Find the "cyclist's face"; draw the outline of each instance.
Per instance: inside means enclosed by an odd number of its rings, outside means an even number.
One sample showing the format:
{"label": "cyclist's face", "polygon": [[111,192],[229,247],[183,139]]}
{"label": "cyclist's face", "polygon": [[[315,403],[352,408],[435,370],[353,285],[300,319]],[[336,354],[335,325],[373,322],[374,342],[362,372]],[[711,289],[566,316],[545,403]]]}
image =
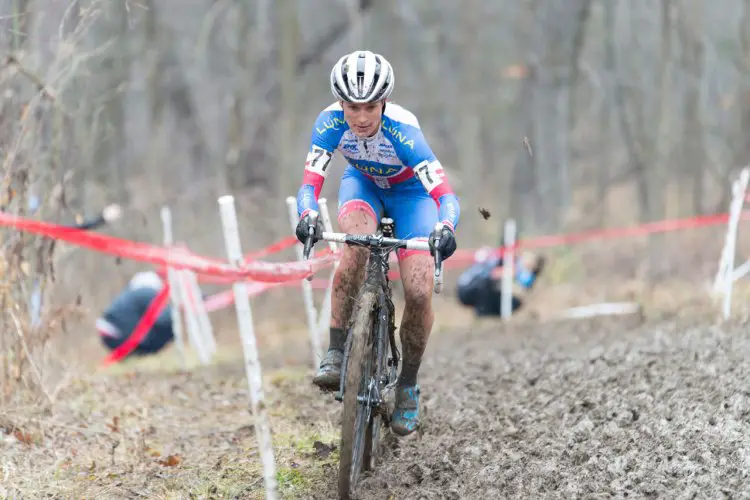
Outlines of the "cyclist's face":
{"label": "cyclist's face", "polygon": [[362,104],[342,102],[342,106],[344,111],[344,118],[355,135],[362,137],[369,137],[374,135],[378,130],[381,124],[383,105],[382,101],[371,103]]}

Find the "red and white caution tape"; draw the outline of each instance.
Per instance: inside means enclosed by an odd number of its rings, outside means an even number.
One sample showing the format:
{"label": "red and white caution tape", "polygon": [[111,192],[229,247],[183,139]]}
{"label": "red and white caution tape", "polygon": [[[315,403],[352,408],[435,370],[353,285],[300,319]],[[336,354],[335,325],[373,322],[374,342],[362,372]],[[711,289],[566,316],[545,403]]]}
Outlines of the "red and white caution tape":
{"label": "red and white caution tape", "polygon": [[152,264],[180,269],[189,269],[201,275],[232,277],[235,280],[251,280],[267,282],[279,282],[304,279],[330,265],[337,259],[336,255],[325,255],[304,262],[272,263],[260,261],[251,261],[237,267],[233,267],[223,261],[200,256],[184,249],[175,248],[171,249],[122,239],[78,229],[24,218],[5,213],[0,213],[0,225],[60,240],[96,251]]}

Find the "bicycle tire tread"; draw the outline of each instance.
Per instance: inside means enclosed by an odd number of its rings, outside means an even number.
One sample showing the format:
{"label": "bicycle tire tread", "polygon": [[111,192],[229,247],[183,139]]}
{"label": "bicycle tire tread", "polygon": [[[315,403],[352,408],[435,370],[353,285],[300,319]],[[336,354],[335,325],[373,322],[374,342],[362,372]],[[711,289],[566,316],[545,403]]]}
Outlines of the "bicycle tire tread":
{"label": "bicycle tire tread", "polygon": [[[367,353],[367,341],[373,322],[373,311],[377,301],[377,294],[365,287],[356,303],[350,332],[351,338],[351,344],[347,363],[342,418],[339,465],[339,497],[346,500],[350,497],[352,486],[350,479],[353,466],[362,467],[361,463],[355,465],[353,455],[357,429],[355,429],[358,405],[357,400],[360,384],[363,375],[362,371]],[[367,432],[367,425],[362,429],[362,433]],[[364,434],[359,438],[364,440]]]}

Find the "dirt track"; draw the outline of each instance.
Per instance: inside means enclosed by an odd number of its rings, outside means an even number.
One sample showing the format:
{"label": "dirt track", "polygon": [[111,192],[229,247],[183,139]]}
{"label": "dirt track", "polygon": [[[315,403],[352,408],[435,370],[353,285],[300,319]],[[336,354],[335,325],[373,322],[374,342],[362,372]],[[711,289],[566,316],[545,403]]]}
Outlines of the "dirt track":
{"label": "dirt track", "polygon": [[736,326],[730,333],[711,326],[648,325],[629,331],[615,325],[605,327],[579,323],[533,330],[522,329],[502,335],[490,332],[476,333],[462,340],[449,335],[434,339],[422,379],[425,414],[422,432],[389,451],[389,459],[363,484],[361,499],[383,499],[386,491],[398,498],[587,498],[624,497],[735,498],[750,493],[747,471],[750,464],[750,345],[746,328]]}
{"label": "dirt track", "polygon": [[[585,323],[531,325],[504,332],[487,325],[470,333],[452,331],[433,335],[421,378],[424,411],[422,429],[415,435],[398,440],[389,435],[385,461],[361,484],[361,499],[526,498],[736,498],[750,495],[750,451],[749,326],[714,327],[666,322],[633,328]],[[191,374],[157,372],[103,377],[75,383],[52,412],[6,413],[0,427],[0,448],[8,495],[115,498],[262,498],[254,435],[248,421],[246,386],[241,362],[237,360]],[[283,498],[335,498],[336,455],[327,444],[336,444],[340,405],[312,388],[306,369],[267,375],[267,393]],[[15,441],[13,427],[20,427],[27,443]],[[178,463],[164,465],[173,454]]]}

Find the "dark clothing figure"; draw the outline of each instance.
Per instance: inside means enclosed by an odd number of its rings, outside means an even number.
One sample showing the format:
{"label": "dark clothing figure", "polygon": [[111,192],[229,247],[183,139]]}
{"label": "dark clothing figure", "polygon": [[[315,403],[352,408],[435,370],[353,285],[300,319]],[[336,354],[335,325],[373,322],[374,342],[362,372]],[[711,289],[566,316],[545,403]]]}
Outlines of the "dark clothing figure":
{"label": "dark clothing figure", "polygon": [[[504,260],[500,257],[493,256],[485,250],[477,253],[474,264],[460,275],[457,282],[457,296],[462,305],[473,307],[477,316],[499,316],[501,312],[501,271]],[[523,258],[519,256],[515,266],[515,281],[520,284],[522,288],[529,290],[533,285],[543,265],[543,258],[533,257],[535,263],[533,268],[529,269],[527,256]],[[512,313],[516,312],[523,304],[522,299],[514,294],[512,298]]]}
{"label": "dark clothing figure", "polygon": [[[105,346],[111,350],[120,346],[133,332],[151,303],[160,291],[153,286],[157,280],[161,281],[154,272],[152,276],[147,277],[153,282],[149,283],[137,282],[135,277],[130,286],[114,299],[111,304],[97,321],[97,329]],[[133,352],[137,355],[153,354],[164,348],[174,337],[172,326],[171,307],[169,303],[159,316],[147,335]],[[148,273],[139,273],[137,277]]]}

